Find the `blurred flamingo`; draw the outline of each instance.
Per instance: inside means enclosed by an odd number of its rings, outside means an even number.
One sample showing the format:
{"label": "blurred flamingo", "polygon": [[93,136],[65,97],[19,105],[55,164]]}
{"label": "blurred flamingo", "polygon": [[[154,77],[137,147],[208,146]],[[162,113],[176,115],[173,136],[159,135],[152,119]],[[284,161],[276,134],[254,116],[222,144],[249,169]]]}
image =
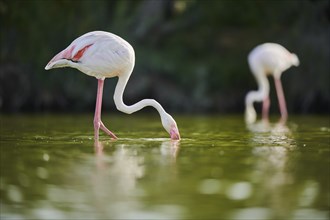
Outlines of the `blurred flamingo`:
{"label": "blurred flamingo", "polygon": [[108,32],[100,31],[93,31],[85,34],[77,38],[65,49],[52,58],[45,68],[47,70],[55,68],[68,67],[75,68],[86,74],[97,78],[98,84],[94,122],[95,140],[98,140],[99,136],[99,129],[101,129],[113,138],[117,138],[114,133],[107,129],[101,120],[101,112],[103,88],[105,78],[109,78],[118,76],[118,80],[114,94],[114,101],[118,110],[128,114],[135,112],[147,106],[151,106],[155,108],[160,115],[161,121],[164,128],[170,135],[171,139],[180,139],[179,131],[176,123],[172,116],[168,114],[158,102],[152,99],[144,99],[131,106],[126,105],[123,101],[123,93],[134,67],[135,61],[135,55],[134,50],[130,44],[119,36]]}
{"label": "blurred flamingo", "polygon": [[269,113],[270,102],[269,95],[269,82],[266,75],[273,75],[278,99],[281,116],[281,122],[286,122],[288,116],[286,104],[281,81],[280,79],[282,72],[286,70],[292,66],[299,66],[299,60],[296,54],[291,53],[282,46],[278,44],[274,43],[265,43],[258,46],[251,51],[248,56],[248,62],[251,70],[257,81],[258,85],[258,91],[251,91],[246,95],[245,100],[246,109],[245,110],[245,119],[246,123],[250,124],[255,122],[257,117],[256,112],[253,106],[253,102],[263,102],[262,111],[262,118],[264,121],[268,121]]}

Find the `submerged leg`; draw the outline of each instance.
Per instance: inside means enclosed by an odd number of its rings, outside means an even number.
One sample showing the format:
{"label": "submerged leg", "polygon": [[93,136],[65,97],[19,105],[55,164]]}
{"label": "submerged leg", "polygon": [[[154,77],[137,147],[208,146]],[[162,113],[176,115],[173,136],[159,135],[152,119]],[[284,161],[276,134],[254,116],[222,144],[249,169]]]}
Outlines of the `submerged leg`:
{"label": "submerged leg", "polygon": [[97,93],[96,104],[94,120],[94,128],[95,134],[94,136],[95,140],[98,140],[99,136],[99,130],[100,128],[113,138],[116,139],[118,138],[109,130],[105,127],[101,120],[101,116],[102,100],[103,92],[104,80],[100,79],[98,79],[98,86]]}
{"label": "submerged leg", "polygon": [[280,78],[275,77],[274,79],[275,83],[276,90],[278,99],[279,105],[281,116],[281,122],[284,123],[286,122],[288,115],[286,104],[286,103],[283,90],[282,84]]}
{"label": "submerged leg", "polygon": [[266,123],[269,119],[269,114],[270,100],[269,96],[266,96],[263,101],[262,108],[262,120],[266,121]]}

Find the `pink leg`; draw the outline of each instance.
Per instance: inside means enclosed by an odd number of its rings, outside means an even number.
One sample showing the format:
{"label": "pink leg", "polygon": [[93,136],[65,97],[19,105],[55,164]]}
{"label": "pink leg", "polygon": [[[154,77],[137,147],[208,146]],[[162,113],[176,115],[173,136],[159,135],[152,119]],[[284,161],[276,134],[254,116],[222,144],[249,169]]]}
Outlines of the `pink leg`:
{"label": "pink leg", "polygon": [[269,96],[266,96],[263,101],[262,110],[262,119],[267,122],[268,122],[269,114],[270,100]]}
{"label": "pink leg", "polygon": [[95,137],[94,135],[95,140],[98,140],[99,136],[99,130],[100,128],[113,138],[116,139],[118,138],[109,130],[105,127],[101,120],[101,116],[102,98],[103,92],[104,80],[100,79],[98,79],[98,84],[97,95],[95,113],[94,119],[94,123]]}
{"label": "pink leg", "polygon": [[283,90],[282,84],[280,78],[275,78],[274,81],[275,81],[275,85],[278,99],[280,111],[281,113],[281,122],[284,123],[286,122],[288,115],[287,110],[286,103]]}

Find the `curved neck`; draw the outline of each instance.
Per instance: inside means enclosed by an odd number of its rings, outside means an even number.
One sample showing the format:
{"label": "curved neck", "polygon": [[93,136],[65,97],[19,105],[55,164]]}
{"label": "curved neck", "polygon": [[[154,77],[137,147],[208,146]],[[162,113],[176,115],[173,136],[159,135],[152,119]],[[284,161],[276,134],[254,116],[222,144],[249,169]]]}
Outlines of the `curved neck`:
{"label": "curved neck", "polygon": [[256,112],[253,105],[254,102],[260,102],[266,99],[269,95],[269,82],[267,79],[266,75],[262,73],[257,74],[254,74],[258,84],[258,90],[256,91],[249,91],[245,98],[245,116],[246,122],[251,123],[255,121],[256,119]]}
{"label": "curved neck", "polygon": [[270,88],[268,79],[267,78],[265,74],[261,73],[262,74],[255,74],[256,79],[258,84],[258,90],[256,91],[250,91],[247,95],[245,101],[247,107],[253,105],[254,102],[259,102],[263,101],[267,96],[268,98]]}
{"label": "curved neck", "polygon": [[129,106],[124,103],[123,100],[123,94],[129,78],[130,74],[126,75],[124,75],[118,76],[118,81],[115,89],[114,96],[114,101],[116,106],[118,110],[128,114],[134,113],[134,112],[138,111],[147,106],[151,106],[155,108],[157,110],[161,117],[162,117],[167,114],[160,104],[156,101],[152,99],[144,99],[134,104]]}

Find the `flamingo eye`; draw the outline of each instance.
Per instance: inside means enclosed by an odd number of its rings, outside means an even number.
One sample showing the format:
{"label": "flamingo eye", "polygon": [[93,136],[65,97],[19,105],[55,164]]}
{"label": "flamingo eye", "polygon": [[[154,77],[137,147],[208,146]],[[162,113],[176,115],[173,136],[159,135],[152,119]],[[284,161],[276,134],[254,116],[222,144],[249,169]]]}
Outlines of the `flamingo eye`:
{"label": "flamingo eye", "polygon": [[79,60],[83,55],[88,48],[94,44],[90,44],[86,46],[81,49],[75,54],[71,60],[74,62],[80,61]]}

